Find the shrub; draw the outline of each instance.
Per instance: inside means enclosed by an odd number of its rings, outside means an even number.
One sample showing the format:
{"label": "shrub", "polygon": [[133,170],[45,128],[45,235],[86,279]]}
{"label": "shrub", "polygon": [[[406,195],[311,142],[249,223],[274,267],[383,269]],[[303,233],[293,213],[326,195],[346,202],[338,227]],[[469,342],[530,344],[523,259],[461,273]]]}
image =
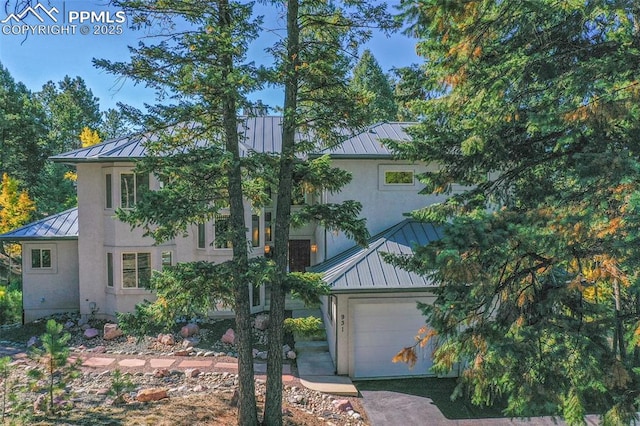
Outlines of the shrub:
{"label": "shrub", "polygon": [[8,286],[0,285],[0,324],[7,324],[20,323],[22,319],[22,293],[20,284],[16,282],[11,284]]}
{"label": "shrub", "polygon": [[305,318],[287,318],[284,322],[285,330],[290,332],[299,334],[306,337],[324,337],[324,327],[321,319],[313,316],[310,316]]}

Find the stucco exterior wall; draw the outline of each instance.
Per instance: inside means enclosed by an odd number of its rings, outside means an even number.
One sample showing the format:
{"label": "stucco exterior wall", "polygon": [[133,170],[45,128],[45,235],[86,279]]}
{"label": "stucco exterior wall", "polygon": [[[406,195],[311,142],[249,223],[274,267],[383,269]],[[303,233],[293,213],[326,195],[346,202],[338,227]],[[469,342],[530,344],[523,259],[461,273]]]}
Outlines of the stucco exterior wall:
{"label": "stucco exterior wall", "polygon": [[[78,312],[79,306],[78,242],[74,240],[60,240],[58,241],[44,241],[24,242],[22,246],[23,254],[22,259],[23,281],[23,303],[25,322],[31,322],[37,319],[57,313],[70,312]],[[51,267],[45,268],[32,268],[31,256],[33,249],[40,249],[51,250]]]}
{"label": "stucco exterior wall", "polygon": [[[424,195],[418,193],[425,187],[416,180],[411,185],[384,185],[384,174],[385,170],[396,171],[413,171],[414,176],[432,168],[424,165],[390,160],[336,159],[331,163],[335,166],[352,173],[352,181],[337,194],[325,194],[326,202],[337,203],[347,200],[358,200],[362,205],[361,217],[366,218],[367,227],[371,235],[381,232],[405,219],[404,214],[433,203],[443,201],[446,196]],[[353,246],[354,242],[341,233],[328,232],[319,228],[315,236],[319,242],[319,251],[322,255],[323,260],[330,258]]]}

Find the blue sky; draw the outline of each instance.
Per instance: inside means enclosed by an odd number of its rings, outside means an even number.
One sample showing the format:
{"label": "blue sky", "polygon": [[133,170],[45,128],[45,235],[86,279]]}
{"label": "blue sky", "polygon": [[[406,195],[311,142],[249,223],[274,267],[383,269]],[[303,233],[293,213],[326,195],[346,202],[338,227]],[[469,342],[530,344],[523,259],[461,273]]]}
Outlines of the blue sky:
{"label": "blue sky", "polygon": [[[118,10],[107,6],[106,1],[82,0],[69,0],[63,1],[49,0],[41,2],[49,11],[55,6],[59,12],[51,12],[57,23],[40,13],[43,22],[39,22],[36,17],[30,14],[24,17],[20,24],[45,26],[44,31],[53,31],[64,26],[75,25],[73,30],[67,27],[66,31],[75,31],[75,34],[61,34],[47,35],[41,34],[17,35],[11,33],[23,31],[9,25],[17,23],[14,19],[0,24],[0,61],[16,81],[23,82],[31,91],[37,91],[49,80],[56,82],[62,80],[65,75],[82,77],[87,85],[100,100],[101,109],[106,110],[120,102],[142,108],[144,102],[155,103],[155,94],[142,86],[136,86],[92,66],[92,58],[102,58],[112,60],[126,60],[130,57],[127,46],[136,44],[145,37],[146,33],[129,29],[125,22],[122,26],[122,34],[102,35],[93,35],[93,30],[108,29],[108,21],[118,22]],[[372,51],[384,71],[422,61],[415,53],[415,41],[399,34],[388,37],[382,34],[376,34],[366,46]],[[272,88],[251,96],[270,105],[282,104],[282,94]],[[250,59],[262,64],[270,59],[263,46],[257,45],[250,50]],[[90,34],[82,35],[80,30],[86,24]],[[8,18],[6,12],[0,11],[0,22]],[[79,14],[86,11],[85,21],[81,23]]]}

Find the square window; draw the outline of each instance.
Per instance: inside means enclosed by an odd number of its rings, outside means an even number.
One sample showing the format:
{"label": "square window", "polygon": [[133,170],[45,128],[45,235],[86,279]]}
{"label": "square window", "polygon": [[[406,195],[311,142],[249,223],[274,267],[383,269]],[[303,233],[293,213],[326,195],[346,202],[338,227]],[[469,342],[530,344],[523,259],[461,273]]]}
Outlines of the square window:
{"label": "square window", "polygon": [[140,198],[143,192],[149,189],[149,174],[142,174],[124,173],[120,175],[120,188],[121,208],[133,208],[135,204]]}
{"label": "square window", "polygon": [[172,266],[172,252],[170,251],[163,251],[161,254],[161,260],[163,268],[165,267]]}
{"label": "square window", "polygon": [[151,275],[151,257],[150,253],[122,253],[122,266],[123,288],[147,288],[150,281]]}
{"label": "square window", "polygon": [[31,267],[34,269],[52,268],[52,264],[51,249],[31,249]]}

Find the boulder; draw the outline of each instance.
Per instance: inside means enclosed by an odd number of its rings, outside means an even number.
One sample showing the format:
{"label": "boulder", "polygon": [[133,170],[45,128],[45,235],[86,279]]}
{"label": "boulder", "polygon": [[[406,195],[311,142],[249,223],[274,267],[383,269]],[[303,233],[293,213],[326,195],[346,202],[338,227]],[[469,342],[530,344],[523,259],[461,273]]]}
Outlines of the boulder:
{"label": "boulder", "polygon": [[83,336],[87,339],[91,339],[96,337],[99,335],[99,331],[97,329],[93,328],[89,328],[85,330]]}
{"label": "boulder", "polygon": [[229,328],[222,337],[221,340],[223,343],[234,344],[236,339],[234,330],[230,328]]}
{"label": "boulder", "polygon": [[185,348],[192,347],[190,348],[195,347],[200,343],[200,339],[196,337],[188,337],[190,338],[185,338],[182,343],[182,346]]}
{"label": "boulder", "polygon": [[291,350],[286,353],[286,358],[290,360],[292,360],[296,359],[297,356],[295,352]]}
{"label": "boulder", "polygon": [[161,368],[163,369],[158,369],[154,370],[153,375],[153,376],[157,378],[161,378],[168,377],[170,374],[169,370],[165,368]]}
{"label": "boulder", "polygon": [[342,412],[346,412],[350,410],[354,410],[349,400],[343,399],[345,400],[335,400],[332,402],[333,404],[336,408],[337,409]]}
{"label": "boulder", "polygon": [[139,391],[136,396],[136,401],[142,402],[157,401],[163,399],[168,398],[167,392],[165,389],[155,388],[145,389]]}
{"label": "boulder", "polygon": [[191,368],[193,369],[186,369],[184,373],[186,378],[197,378],[201,373],[201,371],[200,370],[196,368]]}
{"label": "boulder", "polygon": [[103,335],[104,340],[112,340],[117,338],[123,335],[124,333],[119,328],[117,324],[110,323],[104,324]]}
{"label": "boulder", "polygon": [[189,323],[181,328],[180,335],[184,338],[190,337],[198,333],[199,329],[198,325],[193,323]]}
{"label": "boulder", "polygon": [[160,343],[164,345],[172,346],[175,344],[175,340],[172,334],[159,334],[157,340]]}
{"label": "boulder", "polygon": [[257,315],[254,321],[254,328],[263,331],[267,329],[269,325],[269,316],[266,314],[260,314],[258,315]]}
{"label": "boulder", "polygon": [[173,354],[175,356],[189,356],[189,355],[191,351],[189,347],[188,349],[180,350],[175,351]]}

